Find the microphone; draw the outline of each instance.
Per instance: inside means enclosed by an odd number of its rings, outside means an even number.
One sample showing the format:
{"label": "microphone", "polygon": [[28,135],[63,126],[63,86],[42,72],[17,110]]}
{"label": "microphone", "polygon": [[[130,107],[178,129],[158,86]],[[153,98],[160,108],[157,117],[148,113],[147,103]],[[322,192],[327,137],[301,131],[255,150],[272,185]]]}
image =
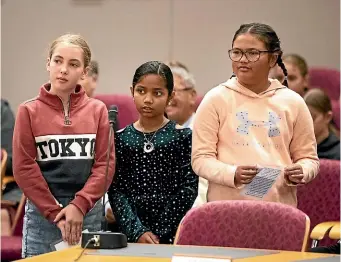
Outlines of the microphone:
{"label": "microphone", "polygon": [[117,106],[114,105],[110,107],[108,112],[110,129],[109,132],[108,146],[106,160],[105,180],[102,199],[103,199],[101,227],[101,231],[97,232],[83,232],[82,235],[81,248],[100,249],[111,249],[127,247],[127,238],[125,234],[108,231],[107,227],[107,221],[105,217],[105,194],[107,190],[108,179],[109,165],[110,156],[112,148],[112,143],[114,128],[115,124],[117,124],[117,117],[118,111]]}
{"label": "microphone", "polygon": [[118,115],[118,107],[115,105],[111,105],[108,112],[109,114],[109,122],[112,126],[115,132],[119,129]]}

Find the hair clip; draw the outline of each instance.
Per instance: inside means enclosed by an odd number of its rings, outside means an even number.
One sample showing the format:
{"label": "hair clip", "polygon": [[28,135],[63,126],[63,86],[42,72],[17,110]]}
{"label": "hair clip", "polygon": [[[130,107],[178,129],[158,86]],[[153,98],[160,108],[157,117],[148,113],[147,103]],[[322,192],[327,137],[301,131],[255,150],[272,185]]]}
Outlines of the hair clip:
{"label": "hair clip", "polygon": [[288,80],[288,76],[285,76],[284,79],[284,81],[287,81]]}

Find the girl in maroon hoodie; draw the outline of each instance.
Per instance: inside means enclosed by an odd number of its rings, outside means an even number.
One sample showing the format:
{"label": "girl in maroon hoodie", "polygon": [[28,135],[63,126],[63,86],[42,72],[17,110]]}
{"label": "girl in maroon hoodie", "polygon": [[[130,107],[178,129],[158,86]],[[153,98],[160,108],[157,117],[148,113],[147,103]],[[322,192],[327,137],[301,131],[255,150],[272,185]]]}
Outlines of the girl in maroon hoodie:
{"label": "girl in maroon hoodie", "polygon": [[[13,145],[13,155],[14,177],[27,198],[24,221],[22,256],[28,257],[52,251],[51,244],[63,238],[70,244],[78,243],[83,229],[100,230],[101,211],[101,205],[99,200],[103,194],[105,178],[105,168],[108,140],[109,125],[107,109],[102,102],[88,97],[83,88],[76,83],[85,76],[91,57],[89,46],[81,36],[68,34],[56,39],[51,45],[46,66],[49,73],[49,83],[44,84],[40,89],[38,97],[25,102],[19,106],[14,132]],[[110,154],[109,181],[111,181],[114,171],[114,153]]]}

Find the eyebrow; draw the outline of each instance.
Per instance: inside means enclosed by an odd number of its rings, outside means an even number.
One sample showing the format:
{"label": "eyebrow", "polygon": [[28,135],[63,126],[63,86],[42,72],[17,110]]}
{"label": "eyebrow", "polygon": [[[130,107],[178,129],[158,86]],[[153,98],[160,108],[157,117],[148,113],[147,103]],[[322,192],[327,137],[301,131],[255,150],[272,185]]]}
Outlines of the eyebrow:
{"label": "eyebrow", "polygon": [[238,49],[244,51],[245,50],[246,51],[250,51],[255,50],[260,51],[263,49],[254,48],[256,47],[251,48],[247,48],[245,49],[234,47],[236,48],[231,48],[234,49]]}
{"label": "eyebrow", "polygon": [[[77,59],[70,59],[70,61],[75,62],[79,62],[79,63],[81,62]],[[62,56],[58,55],[56,55],[55,58],[64,59]]]}
{"label": "eyebrow", "polygon": [[165,88],[158,87],[154,88],[153,87],[149,88],[142,85],[137,84],[136,87],[150,89],[152,89],[157,91],[161,91],[165,89]]}

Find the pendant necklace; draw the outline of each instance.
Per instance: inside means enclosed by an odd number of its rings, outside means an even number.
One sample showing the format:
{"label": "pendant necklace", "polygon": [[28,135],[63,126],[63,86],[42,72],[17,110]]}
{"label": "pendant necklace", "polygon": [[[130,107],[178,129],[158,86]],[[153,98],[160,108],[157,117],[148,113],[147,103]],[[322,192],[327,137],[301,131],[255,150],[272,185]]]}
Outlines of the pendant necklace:
{"label": "pendant necklace", "polygon": [[150,141],[152,141],[156,134],[163,126],[165,122],[164,120],[160,127],[156,130],[154,134],[150,140],[148,140],[145,134],[145,132],[144,128],[141,124],[140,122],[140,125],[142,128],[143,133],[144,137],[144,139],[147,141],[145,142],[144,143],[144,147],[143,149],[145,153],[149,153],[153,151],[155,149],[154,144]]}

